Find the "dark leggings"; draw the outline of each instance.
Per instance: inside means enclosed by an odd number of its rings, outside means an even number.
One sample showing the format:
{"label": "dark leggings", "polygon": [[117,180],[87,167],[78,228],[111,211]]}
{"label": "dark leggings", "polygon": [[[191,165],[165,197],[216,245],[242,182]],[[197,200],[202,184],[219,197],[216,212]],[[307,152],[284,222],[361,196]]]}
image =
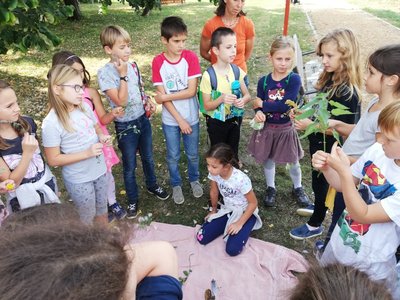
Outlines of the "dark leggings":
{"label": "dark leggings", "polygon": [[[245,245],[256,222],[256,218],[253,214],[246,222],[243,226],[241,230],[235,235],[229,235],[226,244],[226,250],[227,254],[231,256],[235,256],[241,253]],[[205,245],[209,243],[215,239],[223,234],[227,222],[229,218],[229,214],[227,214],[211,221],[212,222],[205,222],[200,229],[197,234],[197,239],[201,245]]]}

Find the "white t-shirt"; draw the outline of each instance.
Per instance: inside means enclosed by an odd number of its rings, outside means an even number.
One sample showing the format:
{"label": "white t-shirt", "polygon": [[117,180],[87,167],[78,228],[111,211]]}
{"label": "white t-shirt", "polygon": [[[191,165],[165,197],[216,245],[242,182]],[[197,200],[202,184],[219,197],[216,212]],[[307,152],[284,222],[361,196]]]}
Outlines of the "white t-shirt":
{"label": "white t-shirt", "polygon": [[395,269],[396,264],[395,253],[397,248],[400,243],[400,167],[395,164],[394,160],[386,157],[381,144],[377,143],[367,149],[364,153],[351,167],[353,176],[361,179],[359,191],[361,196],[367,204],[374,203],[380,201],[383,208],[392,221],[387,223],[361,224],[353,220],[345,209],[335,228],[327,248],[322,257],[322,262],[328,262],[337,261],[343,264],[353,266],[367,273],[374,280],[387,280],[388,286],[393,288],[397,277]]}
{"label": "white t-shirt", "polygon": [[[162,85],[167,95],[168,94],[172,94],[187,89],[190,79],[196,78],[201,76],[201,71],[199,61],[197,55],[192,51],[184,50],[179,61],[174,63],[169,61],[165,56],[164,53],[159,54],[153,59],[152,66],[152,78],[154,86]],[[199,119],[199,105],[197,95],[190,98],[172,101],[173,104],[181,116],[191,125],[198,123]],[[179,126],[175,119],[163,105],[162,110],[162,122],[167,125],[172,126]]]}
{"label": "white t-shirt", "polygon": [[[66,131],[59,120],[53,108],[42,122],[42,141],[44,147],[59,147],[62,154],[71,154],[87,150],[92,145],[99,141],[94,127],[97,122],[93,112],[87,104],[83,102],[84,112],[77,108],[70,113],[70,122],[75,131],[71,132]],[[65,180],[72,183],[82,183],[95,180],[106,172],[106,167],[103,154],[96,157],[92,157],[78,162],[63,166],[62,171],[62,175]]]}

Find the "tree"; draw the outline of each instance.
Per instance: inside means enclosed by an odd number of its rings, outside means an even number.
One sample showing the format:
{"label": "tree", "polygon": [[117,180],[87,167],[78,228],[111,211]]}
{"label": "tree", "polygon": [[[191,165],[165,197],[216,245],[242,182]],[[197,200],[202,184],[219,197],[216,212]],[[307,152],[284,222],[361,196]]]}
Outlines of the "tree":
{"label": "tree", "polygon": [[49,30],[49,26],[57,24],[62,18],[73,17],[73,6],[65,5],[64,1],[60,0],[2,0],[0,3],[0,53],[5,54],[9,49],[25,52],[31,48],[36,48],[40,50],[48,49],[58,45],[62,42],[54,33]]}
{"label": "tree", "polygon": [[[152,9],[156,8],[161,9],[161,1],[159,0],[117,0],[120,2],[124,4],[126,1],[137,13],[141,12],[141,16],[147,16]],[[107,7],[111,4],[111,0],[102,0],[101,3],[102,3],[101,12],[103,13],[107,13]]]}

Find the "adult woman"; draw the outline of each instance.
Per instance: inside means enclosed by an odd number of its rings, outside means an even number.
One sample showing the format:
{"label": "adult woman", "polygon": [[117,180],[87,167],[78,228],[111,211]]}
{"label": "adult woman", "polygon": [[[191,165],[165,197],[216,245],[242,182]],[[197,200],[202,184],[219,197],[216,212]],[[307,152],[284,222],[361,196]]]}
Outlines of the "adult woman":
{"label": "adult woman", "polygon": [[253,22],[244,15],[246,15],[242,10],[244,4],[244,0],[220,0],[219,5],[214,13],[217,15],[207,21],[203,29],[200,44],[200,53],[203,58],[209,61],[213,64],[216,62],[216,58],[214,54],[211,50],[211,34],[219,27],[226,27],[230,28],[235,32],[237,40],[237,52],[236,57],[233,63],[237,65],[247,73],[247,67],[246,62],[251,55],[254,44],[255,31]]}

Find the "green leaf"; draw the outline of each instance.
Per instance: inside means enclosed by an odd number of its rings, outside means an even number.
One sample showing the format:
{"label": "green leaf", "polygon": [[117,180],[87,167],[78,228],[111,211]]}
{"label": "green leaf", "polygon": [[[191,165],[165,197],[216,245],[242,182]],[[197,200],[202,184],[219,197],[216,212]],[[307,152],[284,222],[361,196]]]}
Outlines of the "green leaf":
{"label": "green leaf", "polygon": [[348,110],[338,109],[334,109],[331,111],[332,115],[336,116],[345,115],[353,114],[352,112]]}
{"label": "green leaf", "polygon": [[330,114],[328,110],[326,109],[321,109],[318,114],[317,117],[320,123],[324,124],[324,125],[328,126],[328,119],[330,118]]}
{"label": "green leaf", "polygon": [[348,108],[348,107],[338,102],[331,100],[330,99],[329,103],[331,106],[341,109],[345,110],[350,108]]}
{"label": "green leaf", "polygon": [[313,99],[305,104],[299,109],[304,110],[305,110],[312,107],[314,105],[318,103],[319,99],[315,97]]}
{"label": "green leaf", "polygon": [[318,124],[314,123],[312,123],[308,125],[304,133],[300,138],[302,139],[313,133],[315,133],[319,132],[319,129]]}
{"label": "green leaf", "polygon": [[44,15],[46,21],[50,24],[54,24],[55,22],[55,18],[51,13],[47,12],[45,12]]}
{"label": "green leaf", "polygon": [[340,145],[341,145],[341,141],[339,133],[334,129],[333,128],[332,133],[333,135],[336,140],[337,140]]}
{"label": "green leaf", "polygon": [[18,3],[18,0],[8,0],[10,1],[8,7],[8,8],[11,12],[13,10],[17,7]]}
{"label": "green leaf", "polygon": [[315,113],[315,109],[311,108],[312,109],[309,109],[305,111],[301,114],[296,116],[295,118],[296,120],[300,120],[305,119],[311,117]]}

